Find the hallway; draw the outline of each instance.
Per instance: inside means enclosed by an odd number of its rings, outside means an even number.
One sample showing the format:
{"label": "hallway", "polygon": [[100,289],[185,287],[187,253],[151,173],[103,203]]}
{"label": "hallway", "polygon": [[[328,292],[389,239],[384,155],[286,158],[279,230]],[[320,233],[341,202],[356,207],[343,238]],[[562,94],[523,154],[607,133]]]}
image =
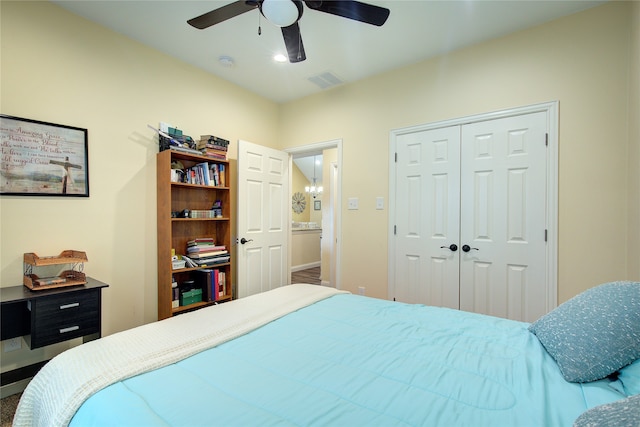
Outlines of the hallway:
{"label": "hallway", "polygon": [[294,272],[291,273],[291,284],[300,283],[305,283],[317,285],[320,285],[321,283],[320,275],[321,271],[320,267],[311,268]]}

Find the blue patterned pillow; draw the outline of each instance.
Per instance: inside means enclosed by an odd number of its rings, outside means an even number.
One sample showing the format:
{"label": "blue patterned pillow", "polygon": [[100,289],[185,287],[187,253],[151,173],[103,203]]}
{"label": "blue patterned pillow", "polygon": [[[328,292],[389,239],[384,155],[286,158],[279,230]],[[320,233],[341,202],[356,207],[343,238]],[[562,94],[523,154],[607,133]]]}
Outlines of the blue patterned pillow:
{"label": "blue patterned pillow", "polygon": [[529,330],[534,333],[550,355],[555,359],[564,378],[571,382],[589,382],[603,378],[640,358],[640,282],[613,282],[594,287],[582,293],[562,304],[530,325]]}
{"label": "blue patterned pillow", "polygon": [[607,404],[597,406],[581,414],[574,422],[573,427],[635,427],[640,426],[640,395],[638,395]]}

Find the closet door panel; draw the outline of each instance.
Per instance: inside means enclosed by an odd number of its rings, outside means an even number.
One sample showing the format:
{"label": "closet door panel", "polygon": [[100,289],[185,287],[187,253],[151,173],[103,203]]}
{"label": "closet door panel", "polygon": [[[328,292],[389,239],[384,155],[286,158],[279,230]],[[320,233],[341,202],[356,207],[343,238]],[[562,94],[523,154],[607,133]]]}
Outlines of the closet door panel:
{"label": "closet door panel", "polygon": [[545,288],[546,250],[545,246],[546,164],[546,119],[544,113],[533,113],[524,115],[475,123],[462,126],[460,246],[468,245],[471,249],[460,254],[460,309],[526,321],[533,321],[545,312]]}
{"label": "closet door panel", "polygon": [[414,132],[400,135],[397,140],[396,196],[397,218],[396,233],[397,239],[396,256],[395,298],[400,301],[459,308],[459,251],[449,250],[451,244],[458,244],[459,237],[460,145],[460,128],[456,127]]}

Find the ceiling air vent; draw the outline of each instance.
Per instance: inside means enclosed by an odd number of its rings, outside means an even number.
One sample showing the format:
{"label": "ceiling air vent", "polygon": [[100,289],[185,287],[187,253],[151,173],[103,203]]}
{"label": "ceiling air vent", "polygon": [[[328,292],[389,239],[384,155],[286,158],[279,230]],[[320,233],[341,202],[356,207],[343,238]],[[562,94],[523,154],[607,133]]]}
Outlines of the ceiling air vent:
{"label": "ceiling air vent", "polygon": [[343,83],[343,80],[342,80],[331,72],[325,72],[308,78],[308,80],[316,85],[322,89],[326,89]]}

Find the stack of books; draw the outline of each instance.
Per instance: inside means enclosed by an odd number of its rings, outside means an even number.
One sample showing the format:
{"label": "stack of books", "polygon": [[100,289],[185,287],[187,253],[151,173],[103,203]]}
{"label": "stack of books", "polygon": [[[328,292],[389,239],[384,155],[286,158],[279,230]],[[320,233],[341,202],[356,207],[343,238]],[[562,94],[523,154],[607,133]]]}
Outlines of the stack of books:
{"label": "stack of books", "polygon": [[225,160],[227,159],[227,153],[228,149],[229,141],[222,138],[211,135],[201,135],[201,139],[197,143],[197,149],[200,150],[203,155],[216,159]]}
{"label": "stack of books", "polygon": [[202,162],[188,168],[182,169],[171,169],[171,182],[179,182],[197,185],[216,186],[226,186],[226,169],[224,164]]}
{"label": "stack of books", "polygon": [[226,279],[226,275],[225,271],[217,269],[201,269],[197,271],[199,275],[198,280],[199,285],[203,291],[203,301],[217,301],[225,297],[227,293]]}
{"label": "stack of books", "polygon": [[213,238],[202,237],[204,238],[198,238],[188,241],[187,246],[187,255],[182,257],[186,258],[193,263],[193,267],[197,266],[202,267],[229,262],[230,257],[229,253],[224,245],[215,245]]}

